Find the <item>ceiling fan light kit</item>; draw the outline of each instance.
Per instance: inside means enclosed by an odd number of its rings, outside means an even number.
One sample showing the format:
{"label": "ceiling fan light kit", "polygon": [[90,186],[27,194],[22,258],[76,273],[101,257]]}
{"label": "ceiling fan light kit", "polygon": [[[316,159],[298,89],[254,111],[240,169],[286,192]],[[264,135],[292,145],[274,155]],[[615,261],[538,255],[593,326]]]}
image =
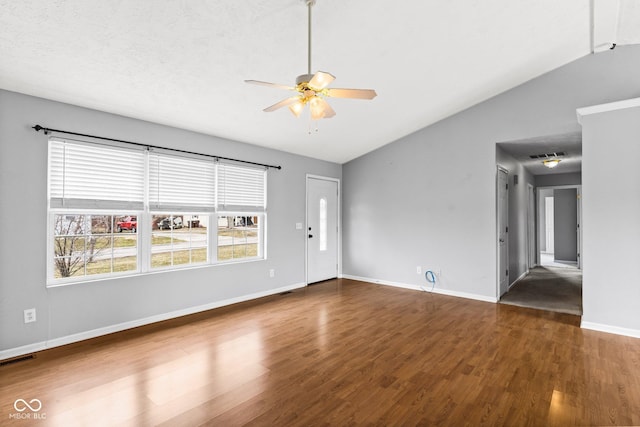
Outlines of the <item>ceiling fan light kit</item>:
{"label": "ceiling fan light kit", "polygon": [[312,121],[335,116],[335,111],[324,98],[329,97],[359,99],[372,99],[377,95],[374,89],[333,89],[326,87],[336,79],[331,73],[319,71],[314,74],[311,73],[311,9],[317,0],[302,0],[308,8],[308,72],[297,77],[295,86],[289,86],[254,80],[245,80],[246,83],[273,87],[297,92],[297,95],[290,97],[264,109],[265,112],[272,112],[286,106],[294,116],[299,117],[308,103]]}

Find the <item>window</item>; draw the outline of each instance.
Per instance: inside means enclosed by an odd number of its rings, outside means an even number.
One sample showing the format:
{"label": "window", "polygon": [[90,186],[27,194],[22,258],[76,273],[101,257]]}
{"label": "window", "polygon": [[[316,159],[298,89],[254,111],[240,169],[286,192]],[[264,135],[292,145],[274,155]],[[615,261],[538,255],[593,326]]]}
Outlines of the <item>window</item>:
{"label": "window", "polygon": [[146,149],[115,144],[98,144],[66,139],[51,138],[49,144],[49,265],[48,284],[56,284],[126,274],[136,274],[150,271],[265,258],[264,227],[266,221],[266,169],[257,167],[218,162],[208,157],[157,149]]}
{"label": "window", "polygon": [[327,198],[321,198],[319,204],[319,251],[327,251]]}
{"label": "window", "polygon": [[219,208],[217,234],[217,258],[219,262],[232,261],[255,258],[263,258],[264,236],[264,229],[263,225],[266,215],[266,174],[264,169],[245,167],[229,164],[220,164],[218,170],[218,204]]}
{"label": "window", "polygon": [[261,256],[260,251],[262,238],[260,225],[263,219],[258,215],[252,215],[248,216],[218,216],[218,252],[217,256],[219,261],[226,261],[239,260],[245,258],[255,258]]}
{"label": "window", "polygon": [[190,264],[201,264],[207,262],[208,235],[207,235],[209,216],[205,215],[190,215],[174,213],[172,214],[152,215],[151,264],[151,268],[158,268]]}
{"label": "window", "polygon": [[135,228],[124,234],[120,234],[118,224],[132,216],[84,214],[53,214],[54,225],[53,251],[54,277],[58,279],[99,275],[121,272],[137,271],[137,258],[138,238]]}

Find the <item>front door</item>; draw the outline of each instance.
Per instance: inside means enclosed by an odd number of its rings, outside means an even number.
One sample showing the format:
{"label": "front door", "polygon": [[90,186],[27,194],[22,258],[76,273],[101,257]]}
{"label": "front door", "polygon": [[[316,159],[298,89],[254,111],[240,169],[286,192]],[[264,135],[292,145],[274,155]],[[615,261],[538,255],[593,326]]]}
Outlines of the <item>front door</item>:
{"label": "front door", "polygon": [[307,184],[307,283],[313,283],[337,277],[338,273],[338,184],[336,180],[308,177]]}

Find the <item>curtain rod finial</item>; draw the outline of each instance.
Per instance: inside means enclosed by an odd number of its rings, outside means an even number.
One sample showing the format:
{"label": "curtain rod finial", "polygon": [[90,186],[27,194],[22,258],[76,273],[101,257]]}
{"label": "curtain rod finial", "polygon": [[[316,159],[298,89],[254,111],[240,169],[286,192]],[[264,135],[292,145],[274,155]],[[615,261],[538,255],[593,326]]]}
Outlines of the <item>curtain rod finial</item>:
{"label": "curtain rod finial", "polygon": [[50,133],[50,129],[43,127],[37,124],[38,125],[33,126],[32,128],[37,132],[43,130],[45,135],[49,135]]}

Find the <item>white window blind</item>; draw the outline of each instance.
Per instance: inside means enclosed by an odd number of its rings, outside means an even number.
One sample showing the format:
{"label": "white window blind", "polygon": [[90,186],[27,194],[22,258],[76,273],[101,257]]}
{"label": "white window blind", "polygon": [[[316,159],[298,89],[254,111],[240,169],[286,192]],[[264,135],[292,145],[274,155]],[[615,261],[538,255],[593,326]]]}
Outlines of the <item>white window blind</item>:
{"label": "white window blind", "polygon": [[266,211],[266,170],[262,168],[256,168],[236,165],[232,164],[220,163],[218,166],[218,208],[223,211]]}
{"label": "white window blind", "polygon": [[120,148],[68,140],[51,139],[49,143],[49,200],[51,208],[85,208],[132,209],[139,210],[143,209],[145,160],[143,151]]}
{"label": "white window blind", "polygon": [[192,211],[215,211],[215,162],[211,159],[199,159],[159,153],[149,153],[149,206],[151,210]]}

